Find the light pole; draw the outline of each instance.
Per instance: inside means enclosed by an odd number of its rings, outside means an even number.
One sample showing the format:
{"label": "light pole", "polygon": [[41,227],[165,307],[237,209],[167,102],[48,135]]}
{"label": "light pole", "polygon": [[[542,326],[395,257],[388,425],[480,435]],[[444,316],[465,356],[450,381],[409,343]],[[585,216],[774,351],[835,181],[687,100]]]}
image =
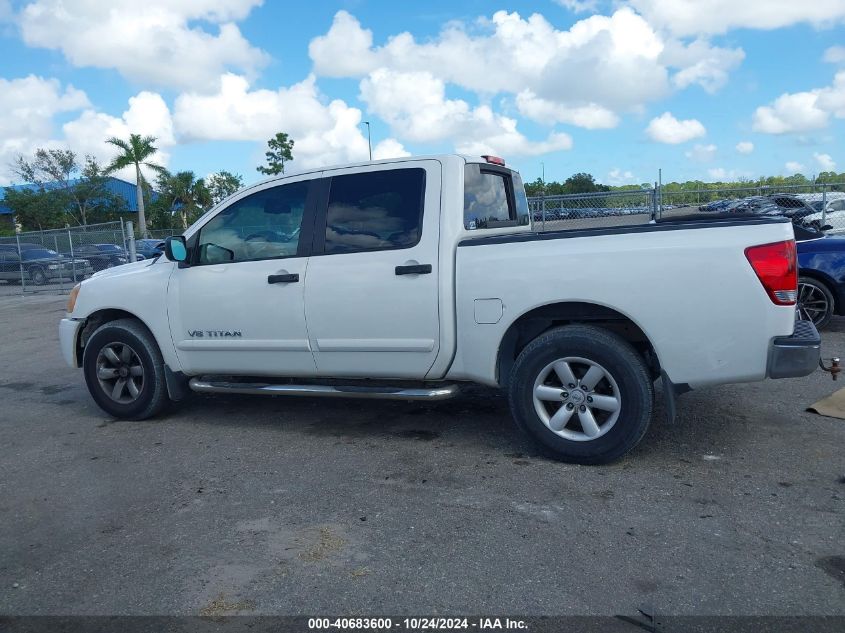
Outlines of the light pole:
{"label": "light pole", "polygon": [[369,154],[369,160],[372,161],[372,147],[371,143],[370,122],[368,121],[364,121],[364,123],[367,127],[368,144]]}
{"label": "light pole", "polygon": [[546,214],[545,199],[545,174],[544,163],[545,162],[541,161],[541,204],[542,230],[545,231],[545,218]]}

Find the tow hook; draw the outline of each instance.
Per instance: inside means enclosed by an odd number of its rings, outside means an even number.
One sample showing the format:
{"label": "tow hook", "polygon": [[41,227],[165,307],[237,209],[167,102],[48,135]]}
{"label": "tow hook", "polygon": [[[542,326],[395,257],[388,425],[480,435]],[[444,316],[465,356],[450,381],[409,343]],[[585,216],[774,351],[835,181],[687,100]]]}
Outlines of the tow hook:
{"label": "tow hook", "polygon": [[822,370],[831,374],[832,380],[837,381],[837,375],[843,370],[840,366],[840,358],[836,357],[830,358],[831,362],[829,367],[825,367],[823,359],[819,358],[819,366]]}

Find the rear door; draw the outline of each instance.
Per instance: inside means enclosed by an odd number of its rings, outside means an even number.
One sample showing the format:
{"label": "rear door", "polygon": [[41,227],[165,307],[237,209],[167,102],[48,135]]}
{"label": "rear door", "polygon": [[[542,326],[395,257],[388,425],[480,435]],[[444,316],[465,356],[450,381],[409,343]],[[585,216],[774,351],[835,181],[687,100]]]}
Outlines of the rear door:
{"label": "rear door", "polygon": [[440,212],[441,164],[436,159],[339,170],[323,180],[323,189],[317,215],[314,244],[305,291],[306,318],[318,376],[423,378],[431,367],[439,351],[438,256]]}

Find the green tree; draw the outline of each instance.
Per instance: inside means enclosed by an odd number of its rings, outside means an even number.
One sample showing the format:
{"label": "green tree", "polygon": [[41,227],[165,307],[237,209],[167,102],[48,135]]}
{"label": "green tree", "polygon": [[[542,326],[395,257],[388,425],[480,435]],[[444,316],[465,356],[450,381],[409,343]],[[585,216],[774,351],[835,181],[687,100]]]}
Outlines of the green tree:
{"label": "green tree", "polygon": [[588,173],[576,173],[568,178],[563,184],[566,193],[591,193],[596,192],[609,191],[610,187],[597,183],[592,175]]}
{"label": "green tree", "polygon": [[165,208],[169,208],[171,218],[178,217],[183,229],[185,229],[212,206],[212,197],[203,179],[197,179],[193,171],[182,171],[175,174],[164,174],[158,179],[159,191],[159,197]]}
{"label": "green tree", "polygon": [[59,192],[51,191],[41,188],[16,189],[8,186],[3,203],[11,209],[16,221],[24,231],[31,230],[42,230],[62,227],[65,223],[67,204],[67,198]]}
{"label": "green tree", "polygon": [[[34,187],[30,190],[42,195],[16,199],[28,209],[29,217],[41,225],[46,222],[62,226],[68,222],[86,226],[92,219],[100,221],[108,216],[113,216],[126,209],[125,200],[108,189],[108,179],[94,157],[86,155],[84,164],[80,165],[77,155],[73,151],[58,149],[47,150],[39,148],[31,161],[19,155],[12,165],[13,172],[20,178]],[[63,207],[65,217],[55,216],[55,210]],[[43,212],[36,212],[36,207],[41,208]]]}
{"label": "green tree", "polygon": [[292,150],[294,146],[294,142],[285,132],[280,132],[268,141],[268,150],[265,154],[267,163],[267,166],[260,166],[256,168],[258,172],[268,175],[276,175],[284,172],[284,162],[293,160]]}
{"label": "green tree", "polygon": [[162,166],[148,160],[158,151],[154,144],[157,137],[149,136],[142,137],[137,134],[131,134],[128,141],[115,137],[107,139],[106,143],[116,147],[121,151],[105,169],[106,175],[123,168],[133,166],[136,173],[136,197],[138,209],[138,224],[142,238],[148,236],[144,205],[143,186],[144,179],[140,168],[144,166],[158,173],[167,171]]}
{"label": "green tree", "polygon": [[243,179],[241,175],[232,173],[224,170],[221,170],[205,179],[205,184],[211,196],[212,201],[215,205],[236,192],[243,187]]}

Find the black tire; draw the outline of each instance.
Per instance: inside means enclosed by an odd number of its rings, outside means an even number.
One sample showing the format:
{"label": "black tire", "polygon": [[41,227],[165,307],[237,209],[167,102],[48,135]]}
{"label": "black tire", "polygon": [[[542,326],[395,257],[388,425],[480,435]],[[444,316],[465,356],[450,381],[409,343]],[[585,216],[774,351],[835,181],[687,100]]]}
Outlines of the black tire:
{"label": "black tire", "polygon": [[[628,342],[607,330],[588,325],[570,325],[553,329],[539,336],[525,347],[517,359],[511,371],[508,392],[513,417],[519,426],[553,457],[566,462],[584,464],[604,464],[618,459],[634,448],[644,436],[652,417],[654,397],[653,383],[642,358]],[[541,418],[535,406],[534,394],[535,383],[551,363],[566,358],[578,358],[600,366],[608,376],[597,385],[595,395],[599,395],[598,390],[610,393],[618,389],[616,397],[620,403],[614,421],[610,423],[611,414],[606,418],[599,436],[581,441],[566,438],[551,429]],[[567,422],[575,427],[569,434],[579,435],[580,419],[578,413],[578,422]],[[582,367],[589,367],[572,360],[573,375]],[[543,402],[542,407],[564,407],[563,403]],[[576,396],[583,402],[583,395],[576,385],[572,398]],[[579,386],[583,374],[576,376]],[[574,414],[583,408],[574,406]],[[587,434],[584,426],[580,435]],[[568,386],[564,385],[564,397]],[[610,381],[615,381],[615,390]]]}
{"label": "black tire", "polygon": [[[799,276],[798,308],[800,319],[813,321],[817,329],[822,329],[828,325],[834,313],[835,305],[833,294],[825,283],[812,277]],[[822,310],[823,303],[826,303],[826,308]],[[811,308],[819,308],[817,310]]]}
{"label": "black tire", "polygon": [[[83,371],[88,389],[98,406],[111,415],[120,419],[141,420],[156,416],[170,403],[166,386],[164,364],[160,350],[152,335],[145,326],[135,319],[121,319],[106,323],[97,329],[87,342],[83,355]],[[124,349],[124,345],[129,347],[131,360],[125,365],[141,366],[143,370],[137,396],[133,396],[127,388],[120,392],[131,401],[117,401],[111,397],[98,376],[98,365],[106,361],[99,355],[107,347],[118,346],[112,349]],[[120,376],[115,376],[116,381],[108,385],[116,384]],[[138,383],[138,378],[127,378]]]}
{"label": "black tire", "polygon": [[46,274],[43,269],[39,266],[33,266],[29,271],[30,279],[34,285],[38,285],[39,286],[47,284],[48,278]]}

